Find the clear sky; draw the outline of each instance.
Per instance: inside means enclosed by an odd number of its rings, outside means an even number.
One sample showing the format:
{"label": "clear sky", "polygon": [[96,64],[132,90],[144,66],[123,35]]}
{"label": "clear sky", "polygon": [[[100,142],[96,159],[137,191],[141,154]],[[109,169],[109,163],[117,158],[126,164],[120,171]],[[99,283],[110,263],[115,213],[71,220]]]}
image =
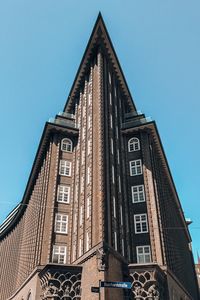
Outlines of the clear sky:
{"label": "clear sky", "polygon": [[137,108],[156,120],[164,147],[185,215],[193,220],[190,230],[193,241],[193,249],[195,256],[200,247],[200,207],[199,202],[200,174],[200,138],[199,134],[200,96],[200,4],[199,0],[103,0],[78,0],[0,0],[0,92],[1,112],[0,123],[1,133],[0,156],[0,223],[22,198],[38,145],[45,122],[63,108],[86,45],[99,11],[101,11],[119,59]]}

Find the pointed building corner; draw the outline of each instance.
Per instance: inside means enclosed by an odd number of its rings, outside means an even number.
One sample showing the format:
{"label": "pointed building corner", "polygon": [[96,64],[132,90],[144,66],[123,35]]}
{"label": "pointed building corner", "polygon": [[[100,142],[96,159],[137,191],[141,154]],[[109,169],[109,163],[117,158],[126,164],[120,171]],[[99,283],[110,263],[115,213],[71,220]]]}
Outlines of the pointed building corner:
{"label": "pointed building corner", "polygon": [[[97,60],[96,56],[99,51],[101,51],[103,58],[103,62],[105,59],[110,66],[113,76],[115,76],[119,86],[123,94],[124,101],[126,101],[130,107],[130,111],[135,112],[136,108],[123,72],[113,45],[107,29],[103,18],[101,12],[99,12],[94,26],[84,53],[76,75],[70,91],[69,96],[64,108],[64,111],[71,112],[76,96],[80,93],[83,83],[85,79],[88,75],[90,67],[95,64],[95,60]],[[107,71],[103,70],[103,75]],[[106,67],[103,64],[103,69]]]}

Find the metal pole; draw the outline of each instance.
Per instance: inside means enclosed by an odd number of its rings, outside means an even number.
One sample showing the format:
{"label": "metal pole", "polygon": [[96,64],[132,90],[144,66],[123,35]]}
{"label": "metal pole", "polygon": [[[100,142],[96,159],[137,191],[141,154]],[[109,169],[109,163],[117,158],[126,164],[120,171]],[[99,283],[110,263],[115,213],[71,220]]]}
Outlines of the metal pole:
{"label": "metal pole", "polygon": [[101,288],[101,280],[99,280],[99,300],[101,300],[101,294],[100,296]]}

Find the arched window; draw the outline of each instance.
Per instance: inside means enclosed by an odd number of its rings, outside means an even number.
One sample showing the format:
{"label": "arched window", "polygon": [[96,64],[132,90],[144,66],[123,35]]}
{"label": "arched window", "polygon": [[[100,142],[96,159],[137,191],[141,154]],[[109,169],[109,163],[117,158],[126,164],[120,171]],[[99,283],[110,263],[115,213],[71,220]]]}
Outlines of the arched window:
{"label": "arched window", "polygon": [[138,138],[134,137],[135,138],[131,138],[128,142],[128,151],[131,152],[140,150],[140,142]]}
{"label": "arched window", "polygon": [[70,139],[64,138],[61,143],[61,150],[65,152],[72,152],[72,141]]}

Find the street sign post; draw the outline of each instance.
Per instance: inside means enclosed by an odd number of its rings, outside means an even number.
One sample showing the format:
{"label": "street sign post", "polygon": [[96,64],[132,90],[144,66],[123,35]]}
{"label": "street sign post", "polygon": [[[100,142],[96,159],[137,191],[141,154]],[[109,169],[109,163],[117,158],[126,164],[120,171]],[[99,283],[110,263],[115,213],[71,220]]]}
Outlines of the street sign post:
{"label": "street sign post", "polygon": [[101,281],[101,287],[106,288],[118,288],[127,289],[131,289],[132,284],[130,283],[132,282],[113,282]]}

